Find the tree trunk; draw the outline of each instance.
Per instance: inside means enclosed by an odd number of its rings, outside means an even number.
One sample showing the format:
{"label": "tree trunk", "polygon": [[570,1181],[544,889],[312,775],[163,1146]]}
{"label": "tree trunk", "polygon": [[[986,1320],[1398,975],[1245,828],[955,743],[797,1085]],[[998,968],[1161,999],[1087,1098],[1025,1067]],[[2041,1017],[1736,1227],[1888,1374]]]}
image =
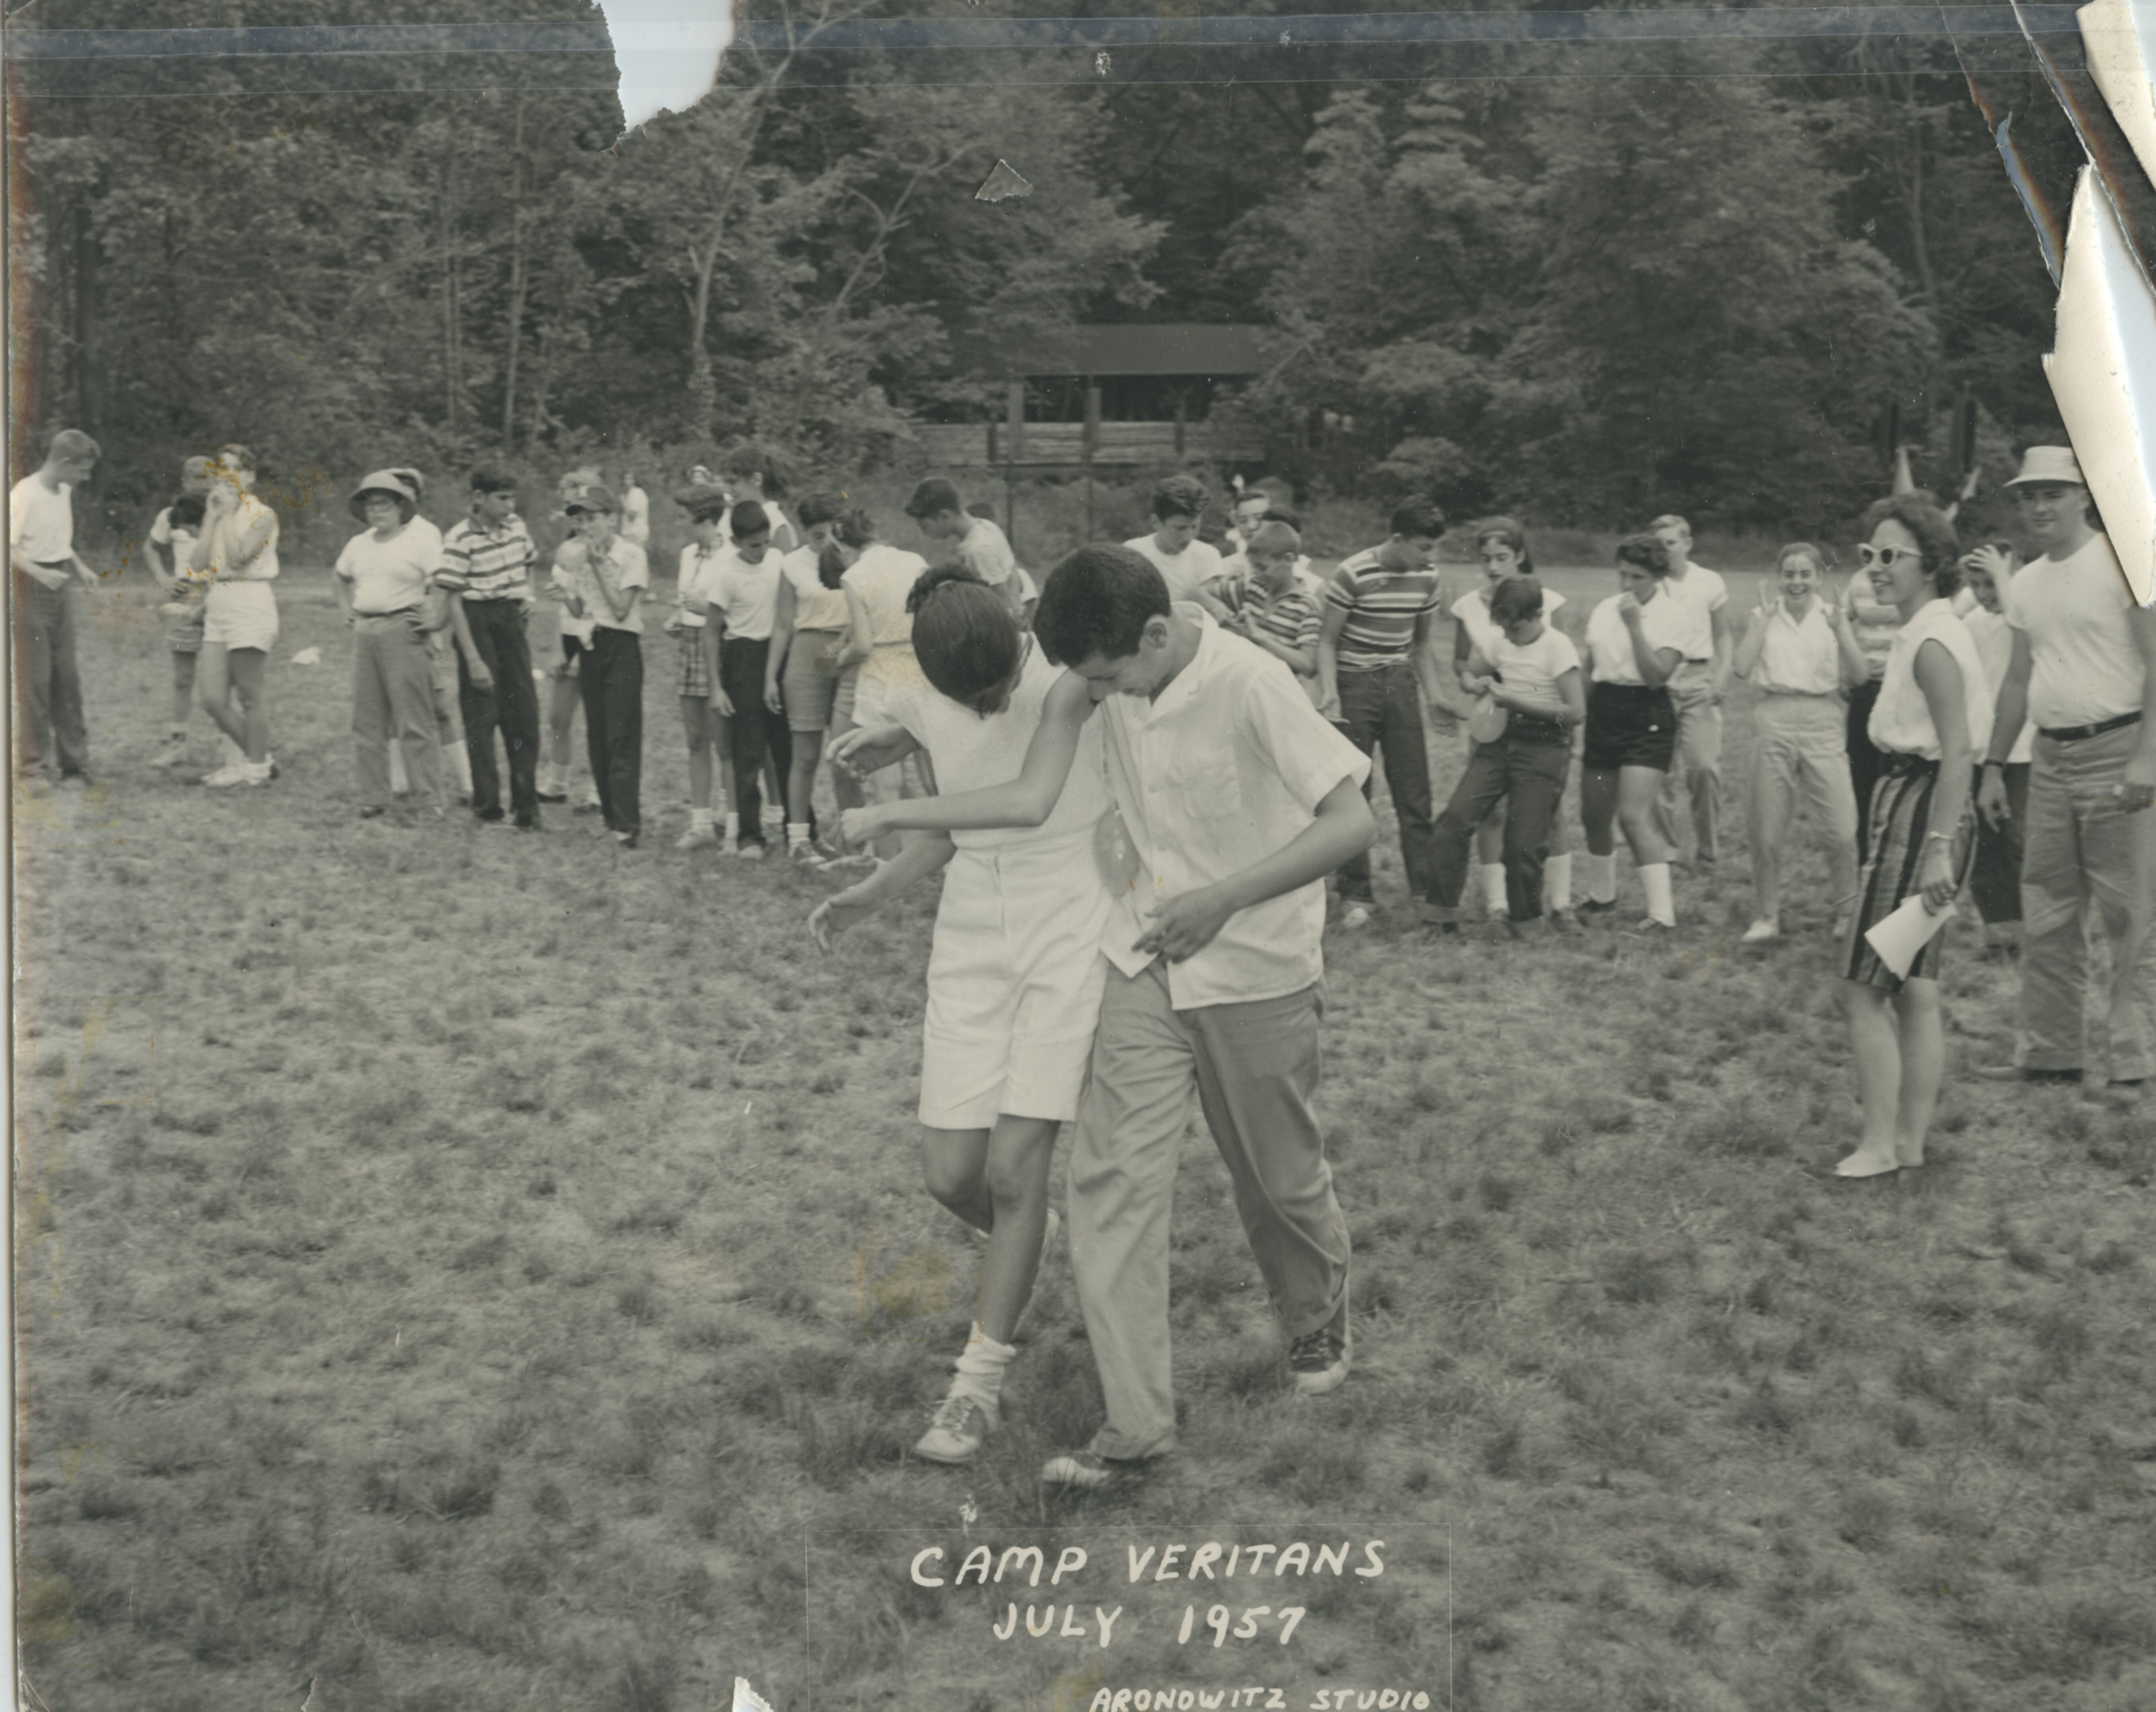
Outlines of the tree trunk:
{"label": "tree trunk", "polygon": [[526,288],[526,213],[524,204],[524,97],[520,95],[516,109],[511,161],[511,254],[504,371],[505,375],[501,420],[501,442],[504,453],[513,453],[516,397]]}
{"label": "tree trunk", "polygon": [[97,376],[93,358],[98,247],[93,230],[90,201],[87,193],[75,202],[73,211],[74,254],[72,306],[72,332],[74,375],[73,402],[76,427],[94,434],[100,426],[97,405]]}

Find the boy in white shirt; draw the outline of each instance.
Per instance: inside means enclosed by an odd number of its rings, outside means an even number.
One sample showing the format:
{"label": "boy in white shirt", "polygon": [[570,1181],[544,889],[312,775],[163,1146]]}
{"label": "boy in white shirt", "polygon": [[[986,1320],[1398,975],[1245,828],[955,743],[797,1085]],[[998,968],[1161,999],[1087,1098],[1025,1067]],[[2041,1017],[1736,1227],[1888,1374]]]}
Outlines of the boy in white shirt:
{"label": "boy in white shirt", "polygon": [[1218,550],[1196,537],[1207,500],[1206,490],[1194,477],[1181,475],[1167,477],[1154,490],[1150,507],[1157,526],[1153,532],[1123,543],[1159,570],[1173,600],[1187,600],[1199,604],[1217,620],[1226,620],[1229,612],[1209,590],[1209,585],[1222,574],[1222,560]]}
{"label": "boy in white shirt", "polygon": [[966,507],[955,485],[942,478],[930,478],[919,482],[904,508],[926,537],[953,544],[953,558],[998,592],[1015,616],[1022,610],[1023,589],[1016,576],[1017,561],[1007,536],[992,518],[975,515]]}
{"label": "boy in white shirt", "polygon": [[1664,779],[1655,808],[1657,833],[1672,853],[1680,850],[1678,765],[1684,770],[1684,790],[1688,794],[1699,862],[1711,867],[1718,859],[1720,759],[1725,732],[1722,704],[1728,686],[1732,646],[1726,582],[1718,573],[1691,560],[1692,534],[1685,517],[1666,513],[1648,527],[1667,548],[1671,568],[1661,588],[1663,596],[1696,606],[1707,619],[1711,646],[1704,655],[1687,655],[1667,686],[1677,718],[1676,762]]}
{"label": "boy in white shirt", "polygon": [[95,587],[96,576],[74,551],[72,491],[89,478],[101,454],[95,440],[75,429],[63,429],[54,436],[43,465],[13,486],[9,501],[11,562],[15,577],[13,606],[22,674],[18,712],[18,768],[26,789],[39,794],[56,781],[65,788],[89,784],[86,733],[76,652],[76,616],[70,589],[74,580]]}
{"label": "boy in white shirt", "polygon": [[[784,715],[783,691],[767,671],[783,572],[783,558],[772,547],[773,526],[762,505],[748,500],[733,506],[727,519],[733,545],[700,576],[696,591],[704,617],[703,641],[712,709],[730,721],[737,836],[732,854],[758,860],[766,854],[760,786],[767,758],[782,794],[791,771],[791,736]],[[802,828],[801,842],[808,842],[808,828]]]}

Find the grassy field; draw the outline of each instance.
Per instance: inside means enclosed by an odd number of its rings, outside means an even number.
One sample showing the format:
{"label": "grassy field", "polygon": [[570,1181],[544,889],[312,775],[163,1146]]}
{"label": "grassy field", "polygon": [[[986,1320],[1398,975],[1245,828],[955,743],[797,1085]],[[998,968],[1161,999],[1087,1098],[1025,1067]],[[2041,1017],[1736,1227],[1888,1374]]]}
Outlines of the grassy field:
{"label": "grassy field", "polygon": [[[138,593],[89,600],[85,651],[98,789],[15,805],[22,969],[17,1157],[23,1625],[30,1704],[54,1710],[716,1709],[745,1674],[776,1706],[1085,1707],[1090,1681],[989,1672],[974,1628],[865,1557],[893,1538],[1383,1535],[1444,1541],[1450,1586],[1408,1581],[1333,1618],[1364,1626],[1312,1669],[1441,1684],[1448,1708],[2096,1712],[2156,1705],[2156,1410],[2149,1398],[2151,1122],[1963,1073],[2006,1050],[2014,980],[1957,928],[1947,979],[1952,1067],[1929,1170],[1882,1188],[1831,1180],[1856,1118],[1815,851],[1793,863],[1788,940],[1752,956],[1740,830],[1718,875],[1681,877],[1674,943],[1607,931],[1523,947],[1486,928],[1427,945],[1397,910],[1331,943],[1326,1113],[1356,1249],[1357,1371],[1328,1399],[1295,1401],[1218,1162],[1199,1128],[1187,1143],[1173,1262],[1183,1452],[1137,1488],[1073,1499],[1038,1488],[1039,1460],[1091,1430],[1098,1400],[1062,1249],[1050,1254],[999,1437],[963,1472],[906,1457],[965,1329],[977,1251],[920,1188],[913,1111],[929,892],[817,955],[802,924],[830,878],[671,851],[686,791],[662,643],[648,672],[647,848],[629,855],[560,811],[540,840],[449,825],[410,832],[354,820],[344,642],[320,573],[288,574],[273,686],[282,780],[271,790],[207,793],[150,772],[167,681],[156,616]],[[1435,738],[1440,801],[1461,761],[1450,730]],[[1378,856],[1381,897],[1403,897],[1390,833]],[[1732,721],[1731,824],[1746,743]],[[1608,575],[1555,573],[1577,599]]]}

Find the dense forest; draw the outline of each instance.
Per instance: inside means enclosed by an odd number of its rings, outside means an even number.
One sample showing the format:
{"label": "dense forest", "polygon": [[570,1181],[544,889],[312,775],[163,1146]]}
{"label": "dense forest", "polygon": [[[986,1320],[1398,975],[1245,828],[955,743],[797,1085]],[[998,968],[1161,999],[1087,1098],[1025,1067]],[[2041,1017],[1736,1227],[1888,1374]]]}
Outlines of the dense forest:
{"label": "dense forest", "polygon": [[[929,18],[967,21],[973,36],[906,38],[892,1],[837,0],[785,18],[765,5],[711,98],[623,139],[595,13],[576,0],[387,0],[351,12],[236,0],[49,0],[19,32],[362,23],[480,27],[449,53],[424,31],[343,53],[12,60],[11,137],[18,425],[84,425],[109,452],[104,488],[124,507],[150,496],[182,452],[244,438],[292,483],[399,458],[444,468],[482,454],[554,465],[606,443],[700,450],[752,435],[808,467],[908,466],[911,424],[992,415],[1003,385],[977,354],[998,332],[1101,320],[1256,321],[1276,329],[1281,362],[1219,400],[1306,486],[1372,496],[1427,487],[1448,505],[1594,525],[1678,508],[1729,527],[1807,527],[1843,517],[1881,484],[1891,419],[1928,482],[1953,480],[1963,404],[1977,405],[1985,456],[2056,426],[2038,357],[2049,345],[2053,285],[1949,40],[1774,28],[1705,38],[1682,28],[1588,43],[1551,33],[1598,15],[1493,8],[1471,41],[1310,48],[1137,28],[1160,8],[1077,5],[1069,16],[1131,26],[1097,61],[1036,19],[1034,47],[1014,47],[997,1],[933,0]],[[1034,187],[1026,198],[989,204],[973,193],[1003,157]],[[1312,0],[1235,12],[1310,27]],[[2035,100],[2016,124],[2057,123],[2055,104]]]}

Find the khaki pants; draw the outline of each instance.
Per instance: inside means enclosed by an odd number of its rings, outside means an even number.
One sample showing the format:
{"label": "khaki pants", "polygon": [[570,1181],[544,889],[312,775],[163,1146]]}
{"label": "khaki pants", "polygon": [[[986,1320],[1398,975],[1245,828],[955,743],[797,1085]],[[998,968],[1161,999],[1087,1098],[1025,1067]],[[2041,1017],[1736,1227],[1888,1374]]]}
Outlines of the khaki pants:
{"label": "khaki pants", "polygon": [[437,806],[441,799],[430,652],[411,614],[397,614],[379,617],[359,616],[355,620],[353,732],[362,800],[372,807],[388,806],[392,792],[388,747],[393,741],[400,748],[408,786],[420,806]]}
{"label": "khaki pants", "polygon": [[2145,735],[2137,723],[2088,738],[2060,743],[2038,735],[2034,748],[2021,875],[2023,941],[2018,1063],[2035,1070],[2082,1069],[2087,929],[2091,916],[2110,946],[2112,969],[2106,1009],[2108,1079],[2129,1082],[2156,1075],[2156,811],[2123,812],[2112,794]]}
{"label": "khaki pants", "polygon": [[1784,853],[1797,799],[1801,794],[1827,837],[1830,907],[1837,912],[1851,907],[1857,890],[1857,805],[1851,779],[1841,702],[1838,697],[1775,693],[1763,697],[1753,713],[1754,741],[1747,817],[1758,918],[1774,920],[1779,914]]}
{"label": "khaki pants", "polygon": [[1666,774],[1655,805],[1655,829],[1674,856],[1681,851],[1679,770],[1682,769],[1682,790],[1688,794],[1699,860],[1710,862],[1718,858],[1720,762],[1724,732],[1723,712],[1712,697],[1712,663],[1682,663],[1666,685],[1677,717],[1676,757]]}
{"label": "khaki pants", "polygon": [[1312,1103],[1320,1076],[1317,988],[1271,1000],[1175,1010],[1164,962],[1158,959],[1134,978],[1109,967],[1087,1089],[1081,1103],[1069,1176],[1069,1230],[1074,1274],[1108,1414],[1091,1448],[1104,1457],[1138,1459],[1172,1450],[1175,1437],[1168,1307],[1169,1218],[1174,1180],[1194,1088],[1234,1185],[1240,1217],[1279,1319],[1291,1339],[1328,1325],[1345,1302],[1351,1247]]}

